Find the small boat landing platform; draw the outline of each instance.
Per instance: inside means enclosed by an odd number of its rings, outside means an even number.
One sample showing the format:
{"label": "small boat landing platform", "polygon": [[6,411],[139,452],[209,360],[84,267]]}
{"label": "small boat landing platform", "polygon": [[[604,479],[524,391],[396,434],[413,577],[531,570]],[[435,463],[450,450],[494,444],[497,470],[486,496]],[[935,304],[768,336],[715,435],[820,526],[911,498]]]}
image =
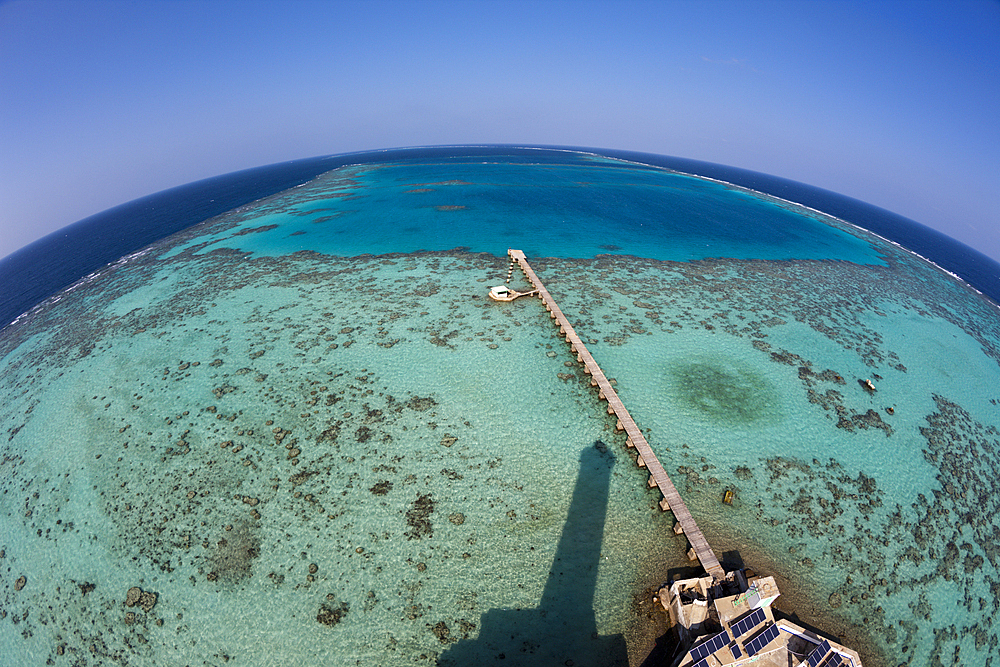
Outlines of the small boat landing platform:
{"label": "small boat landing platform", "polygon": [[509,288],[505,285],[501,285],[490,288],[489,297],[495,301],[508,302],[523,296],[536,296],[538,293],[538,289],[527,292],[518,292]]}

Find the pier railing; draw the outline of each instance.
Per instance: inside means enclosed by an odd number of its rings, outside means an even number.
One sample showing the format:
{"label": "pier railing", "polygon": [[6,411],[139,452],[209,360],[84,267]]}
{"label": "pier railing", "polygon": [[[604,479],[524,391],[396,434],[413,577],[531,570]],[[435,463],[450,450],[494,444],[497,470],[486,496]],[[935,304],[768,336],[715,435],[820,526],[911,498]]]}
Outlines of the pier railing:
{"label": "pier railing", "polygon": [[677,526],[687,539],[691,547],[689,554],[698,559],[708,574],[719,580],[725,578],[725,572],[677,490],[650,447],[646,439],[625,407],[607,378],[548,291],[530,266],[521,250],[511,249],[507,252],[513,261],[517,263],[538,293],[551,317],[556,322],[579,363],[583,364],[585,373],[591,376],[590,386],[598,388],[599,399],[607,401],[607,413],[617,415],[617,428],[627,433],[626,445],[637,450],[636,464],[647,469],[650,475],[648,482],[650,487],[656,486],[662,494],[660,509],[672,511],[677,521]]}

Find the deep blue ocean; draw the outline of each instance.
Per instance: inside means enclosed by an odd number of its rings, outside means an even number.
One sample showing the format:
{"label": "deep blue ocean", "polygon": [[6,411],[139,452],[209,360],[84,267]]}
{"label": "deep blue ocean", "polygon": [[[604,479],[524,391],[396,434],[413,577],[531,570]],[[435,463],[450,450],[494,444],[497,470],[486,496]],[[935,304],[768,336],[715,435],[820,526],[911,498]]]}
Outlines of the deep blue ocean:
{"label": "deep blue ocean", "polygon": [[995,301],[1000,302],[1000,264],[962,243],[905,217],[842,195],[794,181],[734,167],[676,157],[606,149],[496,145],[397,149],[310,158],[240,171],[173,188],[117,206],[63,228],[0,260],[0,326],[5,326],[37,304],[95,270],[167,236],[225,212],[312,180],[318,175],[345,165],[447,158],[459,161],[503,156],[507,163],[530,163],[542,159],[553,164],[577,162],[580,152],[660,167],[730,183],[813,208],[880,235],[928,259],[959,277]]}

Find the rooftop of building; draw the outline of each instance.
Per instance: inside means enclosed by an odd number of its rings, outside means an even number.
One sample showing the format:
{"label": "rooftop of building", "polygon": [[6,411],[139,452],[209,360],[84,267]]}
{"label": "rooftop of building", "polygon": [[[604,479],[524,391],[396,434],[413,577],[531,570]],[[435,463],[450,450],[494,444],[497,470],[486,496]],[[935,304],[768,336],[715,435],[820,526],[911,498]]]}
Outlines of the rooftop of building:
{"label": "rooftop of building", "polygon": [[757,667],[863,667],[860,657],[855,651],[785,619],[775,619],[771,606],[780,593],[773,577],[752,577],[748,579],[740,574],[720,583],[711,577],[705,577],[675,581],[660,590],[659,600],[678,627],[681,640],[688,642],[689,648],[676,667],[739,667],[752,663]]}

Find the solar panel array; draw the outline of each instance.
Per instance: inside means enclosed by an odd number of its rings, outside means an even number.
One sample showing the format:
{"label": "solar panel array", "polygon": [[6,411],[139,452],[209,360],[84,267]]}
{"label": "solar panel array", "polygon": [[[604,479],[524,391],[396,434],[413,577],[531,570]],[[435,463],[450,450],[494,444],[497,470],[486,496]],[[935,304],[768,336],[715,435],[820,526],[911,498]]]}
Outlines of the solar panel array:
{"label": "solar panel array", "polygon": [[[739,638],[764,621],[766,618],[765,612],[762,608],[758,608],[748,615],[744,617],[735,623],[730,624],[730,628],[734,639]],[[816,667],[814,664],[810,667]]]}
{"label": "solar panel array", "polygon": [[824,660],[820,667],[840,667],[843,663],[843,657],[838,653],[834,652],[825,660]]}
{"label": "solar panel array", "polygon": [[742,652],[740,648],[739,644],[735,643],[730,646],[730,650],[733,656],[734,660],[742,657]]}
{"label": "solar panel array", "polygon": [[745,644],[748,656],[754,656],[768,644],[776,638],[780,632],[777,625],[772,625]]}
{"label": "solar panel array", "polygon": [[707,658],[703,658],[696,663],[691,666],[692,667],[708,667],[708,663]]}
{"label": "solar panel array", "polygon": [[823,658],[827,655],[831,648],[829,641],[824,640],[817,648],[810,653],[807,660],[809,667],[818,667]]}
{"label": "solar panel array", "polygon": [[695,661],[705,658],[719,650],[731,642],[728,631],[724,630],[706,642],[696,647],[691,651],[692,657]]}

